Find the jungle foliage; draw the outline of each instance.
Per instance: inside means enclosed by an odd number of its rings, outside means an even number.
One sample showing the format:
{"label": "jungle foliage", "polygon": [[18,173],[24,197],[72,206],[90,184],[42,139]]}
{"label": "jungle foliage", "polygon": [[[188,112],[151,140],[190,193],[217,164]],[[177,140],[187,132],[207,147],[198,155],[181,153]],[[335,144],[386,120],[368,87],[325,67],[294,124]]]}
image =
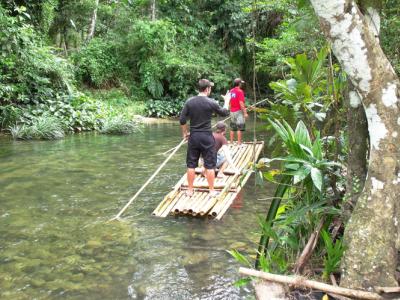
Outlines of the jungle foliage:
{"label": "jungle foliage", "polygon": [[[101,119],[96,111],[102,99],[92,99],[81,106],[73,104],[82,101],[74,99],[82,97],[78,91],[120,89],[135,107],[137,101],[146,103],[146,114],[159,117],[176,116],[187,98],[195,93],[195,85],[198,78],[207,77],[216,83],[215,97],[231,86],[232,79],[239,76],[250,77],[252,70],[251,49],[254,43],[259,48],[256,66],[260,77],[279,77],[278,72],[271,72],[279,63],[284,55],[302,52],[302,45],[314,46],[319,43],[309,43],[314,38],[308,34],[297,34],[296,30],[306,15],[311,16],[306,9],[299,8],[289,1],[267,1],[257,6],[255,14],[251,1],[230,0],[226,1],[216,0],[199,3],[188,1],[176,1],[156,2],[156,10],[152,13],[149,1],[115,1],[101,0],[96,8],[96,1],[88,0],[80,1],[48,0],[44,1],[2,0],[0,8],[1,43],[0,82],[0,122],[2,129],[6,130],[12,126],[26,124],[34,111],[64,114],[62,122],[69,131],[98,130],[101,126]],[[95,15],[95,29],[92,36],[89,30]],[[251,31],[253,24],[257,27],[254,42]],[[260,84],[260,90],[265,91],[269,89],[266,84]],[[56,108],[64,105],[73,107],[62,110]],[[291,45],[290,51],[282,51]],[[65,119],[70,119],[69,124],[65,124]]]}

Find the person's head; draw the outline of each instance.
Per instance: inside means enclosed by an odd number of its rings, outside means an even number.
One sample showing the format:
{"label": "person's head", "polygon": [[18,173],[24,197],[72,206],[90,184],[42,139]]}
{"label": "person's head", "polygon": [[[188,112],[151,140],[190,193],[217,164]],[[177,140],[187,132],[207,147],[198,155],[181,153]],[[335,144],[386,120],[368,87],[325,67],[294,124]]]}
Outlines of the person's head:
{"label": "person's head", "polygon": [[223,121],[219,121],[216,125],[216,127],[215,132],[218,133],[224,134],[226,131],[226,126],[224,122]]}
{"label": "person's head", "polygon": [[241,78],[238,78],[234,79],[234,87],[243,87],[245,83],[246,82],[241,79]]}
{"label": "person's head", "polygon": [[205,93],[207,96],[210,95],[211,91],[211,89],[214,85],[215,84],[207,79],[200,79],[198,83],[198,91],[201,93]]}

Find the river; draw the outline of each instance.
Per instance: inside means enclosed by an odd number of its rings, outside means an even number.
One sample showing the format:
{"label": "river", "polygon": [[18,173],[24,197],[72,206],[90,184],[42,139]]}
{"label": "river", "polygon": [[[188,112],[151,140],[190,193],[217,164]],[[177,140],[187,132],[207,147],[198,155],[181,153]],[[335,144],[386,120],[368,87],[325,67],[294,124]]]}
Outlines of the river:
{"label": "river", "polygon": [[[121,136],[110,136],[90,133],[70,136],[58,141],[13,141],[6,137],[0,137],[0,299],[241,299],[252,298],[253,292],[249,286],[238,288],[232,284],[241,277],[238,273],[239,264],[225,251],[235,248],[253,256],[258,240],[257,213],[264,215],[268,207],[268,189],[264,186],[255,186],[253,175],[242,193],[221,221],[182,217],[157,218],[150,214],[185,171],[185,147],[182,148],[148,187],[125,212],[123,221],[108,222],[125,204],[165,159],[162,153],[179,143],[180,129],[176,123],[144,125],[139,133]],[[246,140],[252,139],[252,133],[248,130]],[[259,132],[259,139],[265,138]]]}

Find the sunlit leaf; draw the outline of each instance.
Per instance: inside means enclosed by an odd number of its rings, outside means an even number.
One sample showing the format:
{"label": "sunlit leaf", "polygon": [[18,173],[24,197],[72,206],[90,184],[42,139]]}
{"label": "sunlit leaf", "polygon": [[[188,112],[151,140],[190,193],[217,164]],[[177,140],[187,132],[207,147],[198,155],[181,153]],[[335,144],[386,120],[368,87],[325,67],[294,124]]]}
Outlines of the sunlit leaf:
{"label": "sunlit leaf", "polygon": [[320,170],[316,168],[312,168],[311,171],[311,177],[315,186],[320,191],[322,191],[322,182],[323,178],[322,174]]}

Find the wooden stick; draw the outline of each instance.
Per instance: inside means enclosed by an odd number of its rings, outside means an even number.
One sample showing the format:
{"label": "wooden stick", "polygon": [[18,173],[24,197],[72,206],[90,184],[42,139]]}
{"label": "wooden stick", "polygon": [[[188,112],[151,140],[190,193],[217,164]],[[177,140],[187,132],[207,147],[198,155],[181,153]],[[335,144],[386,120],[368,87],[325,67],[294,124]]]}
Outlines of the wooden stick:
{"label": "wooden stick", "polygon": [[322,228],[326,218],[322,218],[319,223],[317,227],[311,235],[299,258],[296,260],[294,270],[295,273],[302,274],[303,270],[305,266],[308,262],[317,244],[320,232]]}
{"label": "wooden stick", "polygon": [[179,149],[185,142],[186,141],[185,139],[181,141],[175,149],[168,157],[159,167],[153,174],[139,190],[128,202],[120,211],[115,217],[110,220],[118,220],[123,213],[129,206],[145,188],[155,177],[161,170],[172,157]]}
{"label": "wooden stick", "polygon": [[307,279],[303,277],[299,276],[290,276],[278,275],[269,273],[246,268],[239,268],[239,273],[245,275],[249,276],[253,276],[259,278],[269,281],[277,282],[300,287],[313,289],[320,290],[325,292],[332,293],[355,298],[359,299],[378,300],[384,299],[380,295],[375,293],[359,290],[348,289],[348,288],[337,287],[327,284]]}
{"label": "wooden stick", "polygon": [[379,293],[400,293],[400,287],[375,287],[374,290],[375,290]]}

